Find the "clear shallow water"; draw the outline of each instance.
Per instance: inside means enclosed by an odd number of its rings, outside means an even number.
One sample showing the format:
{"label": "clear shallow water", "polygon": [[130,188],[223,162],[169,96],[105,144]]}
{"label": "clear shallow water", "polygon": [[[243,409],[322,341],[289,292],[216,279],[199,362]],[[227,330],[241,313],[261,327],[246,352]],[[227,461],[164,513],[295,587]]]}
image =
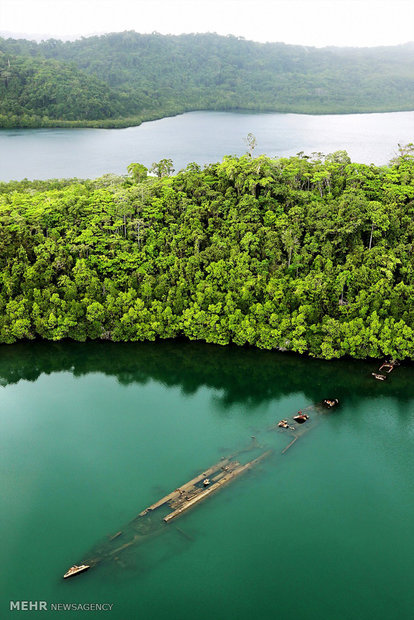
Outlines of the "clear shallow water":
{"label": "clear shallow water", "polygon": [[401,112],[378,114],[331,115],[264,114],[209,112],[193,112],[170,118],[144,123],[140,126],[117,130],[95,129],[36,129],[0,130],[0,180],[41,179],[66,177],[93,178],[109,173],[125,174],[129,162],[140,162],[148,166],[163,158],[172,158],[177,171],[193,161],[202,164],[220,161],[224,155],[245,153],[247,149],[244,139],[250,131],[257,137],[257,154],[265,153],[274,157],[294,155],[300,151],[329,153],[339,150],[347,150],[353,160],[362,163],[386,164],[395,154],[399,143],[406,144],[414,140],[414,112]]}
{"label": "clear shallow water", "polygon": [[[1,419],[0,449],[3,508],[0,525],[6,571],[1,573],[1,617],[10,617],[9,600],[44,600],[50,603],[114,603],[110,618],[205,619],[217,618],[302,620],[411,619],[414,597],[411,582],[414,566],[414,479],[414,387],[412,367],[399,367],[385,384],[371,379],[372,362],[323,362],[267,352],[182,342],[133,344],[89,343],[35,343],[0,347]],[[233,450],[245,446],[252,435],[275,448],[275,456],[175,522],[185,537],[171,524],[164,535],[126,553],[123,566],[105,563],[68,582],[60,578],[69,565],[81,559],[96,543],[119,530],[143,508]],[[304,437],[282,458],[279,453],[286,443],[286,435],[265,432],[274,421],[330,394],[339,396],[343,406]],[[60,617],[81,617],[82,612],[66,612]],[[92,618],[104,612],[88,612]]]}

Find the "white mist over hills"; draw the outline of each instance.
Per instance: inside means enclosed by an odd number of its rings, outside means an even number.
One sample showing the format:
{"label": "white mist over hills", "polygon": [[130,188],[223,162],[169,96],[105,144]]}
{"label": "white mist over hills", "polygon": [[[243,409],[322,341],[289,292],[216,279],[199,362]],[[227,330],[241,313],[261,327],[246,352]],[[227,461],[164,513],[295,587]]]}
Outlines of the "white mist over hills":
{"label": "white mist over hills", "polygon": [[[97,36],[103,36],[116,33],[112,32],[94,32],[83,34],[60,36],[48,33],[13,32],[0,30],[0,38],[17,40],[22,39],[33,41],[37,43],[53,39],[72,42],[83,38],[87,38]],[[336,45],[317,46],[313,45],[307,45],[299,43],[294,44],[280,41],[270,41],[266,43],[281,43],[287,45],[298,45],[304,47],[313,48],[318,47],[321,49],[333,50],[338,49],[345,50],[366,49],[370,47],[375,48],[400,48],[405,51],[412,49],[414,53],[414,40],[404,42],[394,45],[361,46],[353,45],[346,45],[342,46]],[[236,37],[232,33],[223,36]],[[245,39],[245,37],[237,37],[235,38]],[[199,34],[208,34],[204,32]]]}
{"label": "white mist over hills", "polygon": [[93,34],[131,30],[143,33],[177,34],[203,32],[212,32],[222,35],[232,34],[259,42],[273,42],[320,47],[332,46],[343,47],[368,47],[397,45],[412,40],[412,25],[414,21],[414,3],[410,0],[306,0],[57,0],[2,0],[0,10],[2,32],[38,41],[49,38],[71,40]]}
{"label": "white mist over hills", "polygon": [[83,37],[100,36],[109,33],[101,32],[92,32],[85,34],[79,34],[65,35],[59,36],[55,34],[49,33],[15,32],[0,30],[0,37],[5,39],[9,38],[14,39],[23,39],[39,43],[46,40],[55,39],[65,41],[74,41],[79,39]]}

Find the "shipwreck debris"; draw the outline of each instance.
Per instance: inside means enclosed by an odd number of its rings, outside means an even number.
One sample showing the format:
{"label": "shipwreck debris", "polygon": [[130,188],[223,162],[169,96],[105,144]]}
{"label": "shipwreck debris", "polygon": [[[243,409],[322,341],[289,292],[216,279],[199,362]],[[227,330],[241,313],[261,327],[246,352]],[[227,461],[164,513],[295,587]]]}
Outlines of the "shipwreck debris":
{"label": "shipwreck debris", "polygon": [[[222,457],[219,461],[179,487],[169,493],[143,510],[124,528],[108,538],[103,544],[99,545],[92,550],[88,558],[83,560],[79,565],[75,564],[64,575],[64,579],[85,571],[103,561],[111,560],[121,564],[118,555],[136,544],[140,544],[169,530],[168,524],[182,515],[192,508],[272,455],[275,450],[271,447],[261,446],[255,437],[251,437],[250,445],[226,457]],[[314,427],[321,416],[312,414],[322,414],[324,409],[330,409],[339,404],[339,399],[326,399],[316,405],[309,406],[300,411],[291,418],[283,419],[267,430],[272,431],[277,430],[289,433],[291,440],[281,453],[283,455],[295,444],[300,437]],[[256,457],[247,461],[241,455],[250,452],[256,452]],[[191,539],[181,528],[174,527],[184,538]],[[292,419],[299,423],[298,429],[291,423]],[[304,421],[309,422],[303,426]]]}
{"label": "shipwreck debris", "polygon": [[[387,379],[387,375],[389,375],[394,369],[395,367],[400,365],[400,363],[396,360],[392,359],[390,360],[385,360],[381,365],[378,370],[378,372],[371,372],[372,376],[378,380],[383,381]],[[383,372],[386,372],[387,374],[383,374]]]}
{"label": "shipwreck debris", "polygon": [[64,579],[74,576],[81,573],[82,572],[84,572],[90,568],[90,566],[85,564],[79,565],[74,564],[64,575]]}
{"label": "shipwreck debris", "polygon": [[334,398],[332,399],[325,399],[322,401],[322,405],[325,407],[330,409],[339,405],[339,400],[338,398]]}

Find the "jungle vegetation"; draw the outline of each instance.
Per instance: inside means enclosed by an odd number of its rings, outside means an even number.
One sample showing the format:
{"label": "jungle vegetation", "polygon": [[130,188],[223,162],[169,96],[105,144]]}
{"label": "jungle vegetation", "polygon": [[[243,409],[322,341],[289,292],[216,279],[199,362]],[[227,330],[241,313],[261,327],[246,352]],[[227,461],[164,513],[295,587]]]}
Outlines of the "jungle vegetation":
{"label": "jungle vegetation", "polygon": [[70,43],[52,39],[38,43],[26,40],[0,39],[0,127],[81,126],[106,127],[121,127],[192,110],[238,110],[314,113],[378,112],[414,109],[414,44],[374,48],[316,48],[275,43],[260,44],[232,36],[225,37],[214,34],[173,35],[141,34],[132,31],[84,38]]}
{"label": "jungle vegetation", "polygon": [[126,176],[106,175],[98,179],[0,183],[0,342],[8,343],[31,338],[130,341],[180,337],[225,345],[229,343],[297,352],[328,359],[347,355],[357,358],[391,356],[401,359],[414,357],[414,145],[405,146],[387,167],[353,163],[344,151],[325,156],[317,154],[272,160],[265,156],[253,157],[253,140],[248,153],[241,157],[225,157],[222,162],[201,167],[193,162],[175,175],[170,159],[154,164],[151,177],[143,164],[132,163]]}

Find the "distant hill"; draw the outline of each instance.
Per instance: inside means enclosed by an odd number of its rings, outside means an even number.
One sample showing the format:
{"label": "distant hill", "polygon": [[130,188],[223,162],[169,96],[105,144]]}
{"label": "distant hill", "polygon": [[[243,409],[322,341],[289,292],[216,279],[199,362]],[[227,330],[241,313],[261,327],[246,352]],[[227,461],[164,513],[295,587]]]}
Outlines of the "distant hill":
{"label": "distant hill", "polygon": [[39,43],[22,39],[0,38],[0,126],[48,126],[65,125],[128,126],[149,119],[197,109],[270,111],[308,113],[339,113],[414,110],[414,44],[372,48],[316,48],[278,43],[258,43],[231,36],[224,37],[214,34],[179,35],[139,34],[133,31],[64,41],[52,39]]}

